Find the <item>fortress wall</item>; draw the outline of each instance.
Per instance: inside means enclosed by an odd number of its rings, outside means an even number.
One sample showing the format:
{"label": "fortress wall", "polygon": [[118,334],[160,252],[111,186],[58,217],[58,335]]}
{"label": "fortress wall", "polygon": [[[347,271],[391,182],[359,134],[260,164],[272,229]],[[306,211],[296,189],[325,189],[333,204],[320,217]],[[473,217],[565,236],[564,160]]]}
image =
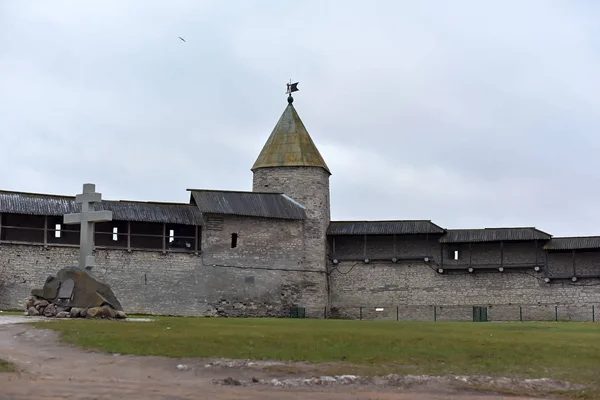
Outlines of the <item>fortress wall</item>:
{"label": "fortress wall", "polygon": [[[336,256],[342,260],[348,256],[356,256],[356,260],[345,260],[336,265],[331,265],[331,310],[342,317],[359,318],[360,307],[364,319],[395,319],[434,320],[434,305],[438,320],[472,320],[472,306],[493,306],[487,310],[489,318],[496,320],[519,320],[521,313],[525,319],[552,320],[558,315],[558,319],[569,320],[592,320],[592,305],[600,306],[600,279],[554,280],[549,283],[544,282],[544,277],[572,270],[571,254],[548,254],[549,265],[548,272],[543,268],[538,272],[531,268],[513,270],[507,267],[502,273],[496,269],[486,270],[476,268],[474,273],[469,273],[465,270],[450,270],[450,266],[468,266],[469,253],[462,250],[458,261],[448,260],[450,251],[444,250],[444,274],[439,274],[436,270],[440,267],[441,249],[451,249],[449,245],[439,245],[434,257],[428,263],[422,260],[391,262],[391,260],[373,261],[368,264],[362,261],[364,246],[357,237],[340,240],[336,238]],[[535,264],[536,256],[539,265],[544,266],[545,254],[541,249],[541,243],[535,246],[533,242],[504,244],[503,255],[504,265],[527,263]],[[499,244],[495,243],[471,244],[473,264],[500,265]],[[577,274],[600,274],[600,252],[587,253],[576,253]],[[375,259],[377,254],[391,254],[392,246],[388,236],[375,243],[376,237],[368,237],[368,241],[376,251],[367,252],[367,258]],[[410,247],[412,254],[424,254],[430,246],[437,246],[424,240],[419,245],[412,243]],[[343,245],[337,244],[345,241],[349,245],[347,252]],[[376,307],[385,308],[375,312]]]}
{"label": "fortress wall", "polygon": [[[93,273],[101,280],[109,284],[128,313],[187,315],[212,315],[219,314],[246,316],[287,316],[291,306],[305,307],[307,316],[322,317],[326,303],[326,280],[323,272],[302,272],[304,245],[302,221],[294,221],[225,216],[220,224],[202,230],[202,252],[197,255],[192,252],[173,252],[109,249],[99,249],[95,251],[96,264]],[[56,273],[61,267],[77,265],[78,248],[74,247],[2,243],[0,247],[0,271],[9,275],[10,285],[0,299],[0,309],[21,309],[32,289],[42,287],[47,276]],[[238,235],[236,248],[231,248],[231,233]]]}

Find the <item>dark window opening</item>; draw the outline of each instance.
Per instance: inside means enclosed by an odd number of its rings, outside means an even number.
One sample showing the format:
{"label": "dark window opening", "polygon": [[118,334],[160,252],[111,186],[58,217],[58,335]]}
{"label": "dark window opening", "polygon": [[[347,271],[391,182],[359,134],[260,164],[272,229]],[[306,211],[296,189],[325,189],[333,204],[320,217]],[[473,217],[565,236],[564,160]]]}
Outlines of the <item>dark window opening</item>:
{"label": "dark window opening", "polygon": [[[36,243],[43,243],[45,235],[44,229],[45,227],[45,217],[43,216],[16,214],[2,214],[2,223],[1,238],[2,240],[19,242]],[[53,233],[54,229],[53,225],[49,225],[49,230]]]}
{"label": "dark window opening", "polygon": [[448,248],[448,258],[451,260],[459,260],[459,246],[457,246],[456,245]]}
{"label": "dark window opening", "polygon": [[[200,227],[195,225],[171,224],[166,224],[151,222],[143,222],[114,220],[94,223],[94,245],[99,248],[146,249],[150,250],[189,251],[200,250]],[[8,242],[41,243],[67,245],[78,245],[80,241],[80,224],[63,224],[63,216],[43,216],[1,213],[0,217],[1,221],[0,240]],[[198,235],[198,243],[196,243],[196,235]]]}
{"label": "dark window opening", "polygon": [[130,243],[132,249],[152,249],[157,250],[163,248],[163,224],[150,222],[136,222],[132,221],[130,224]]}
{"label": "dark window opening", "polygon": [[95,246],[102,248],[102,247],[125,248],[127,247],[127,228],[128,226],[126,221],[114,220],[110,221],[99,222],[94,224],[94,242]]}
{"label": "dark window opening", "polygon": [[231,248],[236,248],[237,246],[238,234],[236,233],[232,233],[231,236]]}
{"label": "dark window opening", "polygon": [[80,224],[63,224],[63,218],[60,216],[48,216],[46,225],[47,227],[46,235],[47,243],[52,244],[63,244],[76,245],[80,243]]}
{"label": "dark window opening", "polygon": [[166,245],[169,250],[176,251],[192,251],[196,249],[196,226],[192,225],[174,224],[167,224],[166,226],[165,235]]}

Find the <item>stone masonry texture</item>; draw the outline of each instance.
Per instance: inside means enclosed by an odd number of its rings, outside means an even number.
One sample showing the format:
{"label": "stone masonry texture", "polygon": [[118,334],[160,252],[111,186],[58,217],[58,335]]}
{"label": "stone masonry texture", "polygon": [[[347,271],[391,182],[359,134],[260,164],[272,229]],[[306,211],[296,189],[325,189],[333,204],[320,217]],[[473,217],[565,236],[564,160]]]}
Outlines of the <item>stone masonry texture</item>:
{"label": "stone masonry texture", "polygon": [[[452,259],[455,246],[439,244],[437,235],[377,235],[365,236],[338,236],[328,238],[330,256],[325,267],[325,256],[306,243],[324,236],[322,225],[311,225],[314,230],[307,232],[307,221],[284,220],[236,216],[208,215],[202,232],[201,252],[172,252],[112,249],[95,251],[97,265],[93,274],[110,285],[128,313],[185,315],[288,316],[291,307],[305,307],[308,317],[322,318],[329,305],[331,317],[396,320],[472,320],[473,306],[486,306],[489,320],[505,321],[526,320],[561,320],[592,321],[600,303],[600,280],[593,278],[572,282],[569,277],[598,274],[600,267],[600,252],[574,252],[543,251],[541,242],[505,242],[501,248],[499,243],[476,243],[459,246],[459,260]],[[41,288],[47,276],[66,266],[76,265],[78,250],[74,247],[13,244],[2,243],[0,247],[0,273],[9,277],[10,285],[0,296],[0,307],[6,309],[21,308],[33,288]],[[544,277],[567,277],[547,284]],[[237,247],[231,247],[231,234],[237,234]],[[473,274],[465,271],[469,264],[476,268]],[[510,269],[525,263],[531,267]],[[504,273],[497,270],[500,264],[505,267]],[[436,272],[441,266],[446,270],[443,274]],[[337,265],[330,262],[334,258],[341,260]],[[541,266],[539,272],[533,269],[534,264]],[[316,203],[318,210],[326,201]],[[392,263],[393,256],[401,261]],[[316,246],[324,252],[327,248]]]}
{"label": "stone masonry texture", "polygon": [[[310,220],[304,221],[205,214],[200,253],[109,249],[95,251],[97,266],[93,273],[101,280],[109,284],[128,313],[168,314],[173,315],[288,316],[292,307],[305,307],[307,317],[323,318],[329,305],[329,316],[336,318],[403,320],[472,320],[473,306],[486,306],[489,320],[503,321],[530,320],[559,320],[592,321],[600,304],[600,280],[593,278],[571,282],[570,277],[599,274],[600,252],[544,251],[540,242],[477,243],[457,246],[439,244],[437,235],[396,235],[347,236],[330,237],[326,246],[324,224],[310,219],[327,218],[328,198],[322,195],[307,212]],[[32,288],[42,288],[45,278],[66,266],[76,265],[78,251],[76,247],[15,244],[1,243],[0,248],[0,273],[8,277],[10,285],[0,296],[0,307],[6,309],[22,308]],[[327,188],[324,175],[316,179],[317,187]],[[544,277],[567,277],[546,283]],[[231,235],[237,234],[237,245],[232,248]],[[456,247],[460,250],[458,260],[453,260]],[[476,268],[472,274],[466,271],[468,265]],[[501,264],[506,268],[503,273],[497,269]],[[331,263],[334,258],[341,260],[338,264]],[[391,261],[394,256],[400,260],[396,263]],[[510,269],[525,264],[529,267]]]}
{"label": "stone masonry texture", "polygon": [[[487,306],[489,320],[576,320],[591,321],[600,303],[600,279],[588,279],[584,282],[572,282],[569,278],[545,283],[544,278],[574,274],[572,253],[548,252],[548,269],[544,268],[546,253],[542,248],[542,243],[528,242],[504,243],[501,258],[500,243],[476,243],[460,246],[459,260],[453,260],[453,246],[441,245],[432,237],[407,235],[407,237],[397,236],[395,250],[393,236],[368,236],[366,244],[363,236],[340,236],[330,239],[331,244],[335,239],[336,258],[343,261],[331,266],[331,313],[342,318],[351,318],[401,320],[472,320],[473,306]],[[575,256],[575,274],[598,274],[600,269],[600,253],[579,252]],[[415,257],[414,261],[391,262],[393,256]],[[511,269],[512,265],[531,264],[530,268]],[[473,273],[465,271],[469,264],[476,268]],[[441,267],[447,268],[442,275],[436,271]],[[533,265],[541,265],[540,271],[535,271]],[[459,270],[447,270],[458,266],[465,267]],[[365,258],[378,261],[364,263]],[[505,267],[504,272],[499,272],[500,264]],[[423,256],[429,256],[429,262],[425,262]]]}
{"label": "stone masonry texture", "polygon": [[[193,253],[163,253],[159,251],[95,250],[96,266],[92,273],[111,287],[127,313],[141,313],[171,315],[193,315],[288,316],[291,307],[305,307],[307,317],[323,317],[326,291],[324,271],[301,272],[303,248],[301,221],[278,221],[256,218],[222,216],[222,224],[212,224],[213,230],[203,230],[202,251],[198,256]],[[78,248],[48,246],[1,244],[0,248],[0,270],[9,274],[11,284],[0,298],[2,308],[21,309],[32,289],[42,287],[47,276],[56,273],[61,267],[77,265]],[[237,248],[231,248],[231,233],[238,233]]]}
{"label": "stone masonry texture", "polygon": [[327,231],[330,221],[330,203],[329,172],[319,167],[271,167],[254,170],[253,191],[258,192],[277,192],[284,193],[301,204],[306,208],[307,219],[303,221],[302,234],[303,247],[301,265],[306,269],[321,271],[325,273],[322,278],[325,290],[321,294],[320,304],[325,308],[329,305],[328,298],[329,292],[327,275],[326,275],[328,263],[327,256],[328,252]]}

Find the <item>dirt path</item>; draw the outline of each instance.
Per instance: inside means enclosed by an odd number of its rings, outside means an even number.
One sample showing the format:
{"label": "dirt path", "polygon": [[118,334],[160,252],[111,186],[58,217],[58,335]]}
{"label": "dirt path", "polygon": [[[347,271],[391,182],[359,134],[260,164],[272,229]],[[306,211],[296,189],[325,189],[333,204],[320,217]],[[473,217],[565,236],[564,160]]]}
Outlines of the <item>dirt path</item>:
{"label": "dirt path", "polygon": [[[498,400],[506,397],[489,395],[477,395],[458,391],[448,386],[426,384],[411,388],[393,387],[382,385],[323,385],[284,388],[270,385],[270,379],[288,377],[266,372],[261,367],[241,366],[207,366],[210,360],[185,360],[162,357],[142,357],[104,354],[86,351],[59,343],[57,334],[52,331],[35,329],[17,322],[23,322],[24,318],[0,316],[0,357],[17,365],[21,372],[14,374],[0,374],[0,400],[21,400],[40,399],[55,400],[67,398],[77,400],[122,398],[127,399],[172,400],[195,399],[237,399],[242,400],[275,399],[332,400],[343,399],[378,400],[405,399],[434,400],[448,399],[475,400]],[[223,386],[213,382],[230,377],[234,379],[230,382],[252,382],[253,377],[261,383],[238,386]]]}

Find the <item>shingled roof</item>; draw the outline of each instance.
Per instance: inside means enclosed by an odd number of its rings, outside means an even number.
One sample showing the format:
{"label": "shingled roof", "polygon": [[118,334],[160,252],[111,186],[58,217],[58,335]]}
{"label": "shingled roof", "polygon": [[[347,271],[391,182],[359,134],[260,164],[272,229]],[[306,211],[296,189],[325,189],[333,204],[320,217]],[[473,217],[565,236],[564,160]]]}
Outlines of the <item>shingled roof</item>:
{"label": "shingled roof", "polygon": [[305,207],[283,193],[269,193],[226,191],[208,190],[188,189],[191,193],[191,202],[196,205],[200,212],[210,214],[223,214],[245,216],[301,220],[306,218]]}
{"label": "shingled roof", "polygon": [[259,168],[272,167],[305,166],[321,167],[330,173],[329,169],[313,141],[299,116],[291,102],[289,102],[260,153],[252,168],[252,172]]}
{"label": "shingled roof", "polygon": [[539,230],[533,227],[516,227],[512,228],[495,228],[473,229],[449,229],[445,235],[440,240],[441,243],[464,243],[487,242],[512,241],[545,240],[551,239],[551,235],[545,232]]}
{"label": "shingled roof", "polygon": [[[95,205],[97,210],[108,210],[113,211],[113,220],[145,222],[171,223],[189,225],[202,225],[202,216],[196,206],[183,203],[169,203],[103,200],[100,204]],[[0,191],[0,213],[6,213],[53,216],[62,216],[69,213],[75,213],[80,211],[80,206],[76,204],[74,196],[66,196],[4,191]]]}
{"label": "shingled roof", "polygon": [[587,236],[583,237],[556,237],[551,239],[544,247],[544,249],[551,250],[566,250],[589,249],[600,249],[600,236]]}
{"label": "shingled roof", "polygon": [[328,229],[327,235],[379,235],[402,234],[441,234],[446,231],[437,225],[428,220],[393,220],[389,221],[332,221]]}

